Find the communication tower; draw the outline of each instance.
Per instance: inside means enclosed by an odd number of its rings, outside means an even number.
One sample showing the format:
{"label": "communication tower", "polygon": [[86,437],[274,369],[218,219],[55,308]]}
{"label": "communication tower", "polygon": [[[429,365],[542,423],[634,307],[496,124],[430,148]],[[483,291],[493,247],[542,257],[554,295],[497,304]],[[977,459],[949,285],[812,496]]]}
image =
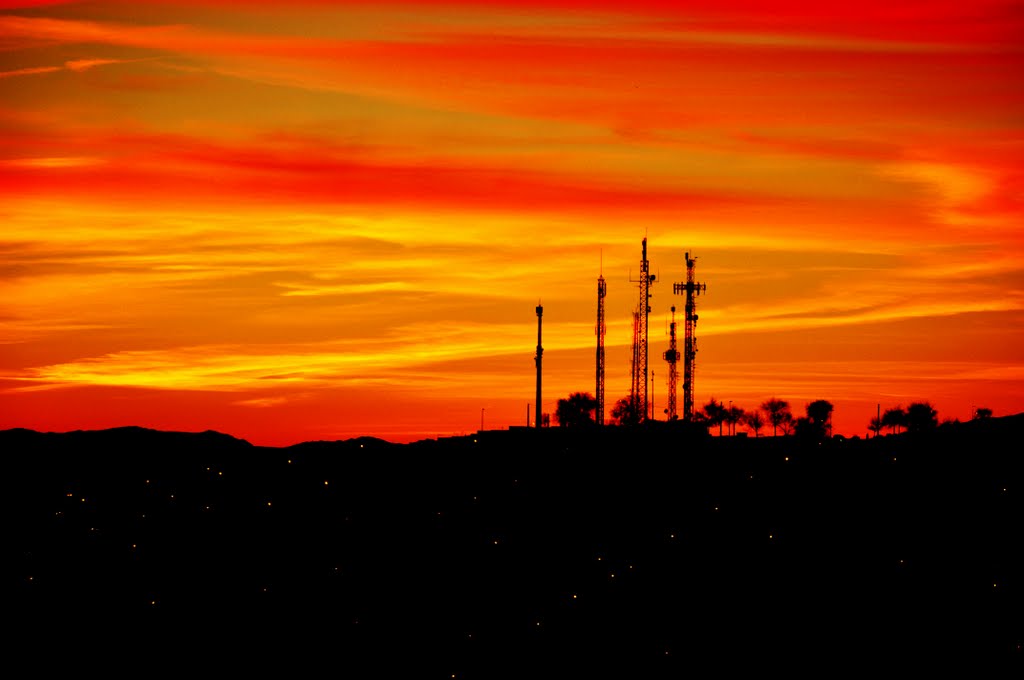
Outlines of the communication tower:
{"label": "communication tower", "polygon": [[633,375],[631,398],[638,412],[640,421],[647,420],[648,414],[647,384],[648,380],[648,320],[651,309],[650,304],[651,293],[650,288],[655,281],[655,276],[649,273],[649,262],[647,256],[647,238],[642,239],[642,254],[640,274],[639,279],[630,281],[639,283],[640,297],[635,319],[634,344],[635,367]]}
{"label": "communication tower", "polygon": [[679,359],[679,353],[677,349],[677,335],[676,331],[677,325],[675,319],[676,306],[672,306],[671,311],[672,315],[669,327],[670,331],[670,343],[669,348],[663,355],[664,359],[668,362],[669,366],[667,406],[665,412],[669,421],[673,421],[678,419],[677,410],[677,363]]}

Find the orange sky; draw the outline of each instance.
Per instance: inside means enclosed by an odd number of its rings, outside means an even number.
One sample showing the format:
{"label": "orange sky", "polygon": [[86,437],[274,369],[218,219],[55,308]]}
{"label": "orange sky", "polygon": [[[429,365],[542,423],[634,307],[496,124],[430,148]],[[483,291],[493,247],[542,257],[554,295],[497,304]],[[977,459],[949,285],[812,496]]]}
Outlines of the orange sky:
{"label": "orange sky", "polygon": [[966,419],[980,405],[1003,415],[1024,410],[1024,17],[1018,2],[866,1],[836,9],[825,3],[700,0],[696,2],[535,0],[488,3],[271,2],[0,2],[0,426],[60,430],[133,424],[166,429],[218,429],[263,445],[374,434],[397,442],[476,430],[520,424],[533,397],[536,299],[545,306],[545,411],[572,390],[593,391],[595,292],[602,252],[608,287],[608,402],[628,392],[629,348],[641,238],[648,236],[655,284],[650,326],[656,409],[664,408],[668,312],[689,249],[708,288],[699,308],[697,403],[714,397],[750,408],[772,396],[788,399],[796,412],[818,397],[835,403],[835,431],[863,435],[876,408],[930,399],[943,417]]}

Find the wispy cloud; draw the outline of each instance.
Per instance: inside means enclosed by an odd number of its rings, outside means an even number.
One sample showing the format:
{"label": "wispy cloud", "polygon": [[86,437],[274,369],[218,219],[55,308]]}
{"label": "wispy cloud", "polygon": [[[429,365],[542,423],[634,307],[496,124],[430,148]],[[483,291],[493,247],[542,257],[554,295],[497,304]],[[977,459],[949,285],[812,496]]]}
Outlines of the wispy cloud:
{"label": "wispy cloud", "polygon": [[17,168],[59,169],[64,168],[74,168],[94,166],[103,163],[104,159],[93,157],[75,156],[73,157],[48,157],[26,158],[16,158],[0,160],[0,166],[4,165]]}
{"label": "wispy cloud", "polygon": [[71,71],[80,72],[99,66],[115,64],[129,63],[136,60],[102,59],[97,59],[84,59],[72,60],[65,62],[65,67]]}
{"label": "wispy cloud", "polygon": [[0,78],[5,78],[52,73],[63,70],[63,67],[57,66],[49,66],[47,67],[32,67],[17,69],[6,71],[0,71]]}
{"label": "wispy cloud", "polygon": [[[82,72],[100,66],[147,61],[151,59],[109,59],[88,58],[67,61],[61,66],[53,66],[31,67],[4,71],[0,71],[0,78],[46,74],[63,71]],[[0,27],[3,23],[3,18],[0,16]]]}

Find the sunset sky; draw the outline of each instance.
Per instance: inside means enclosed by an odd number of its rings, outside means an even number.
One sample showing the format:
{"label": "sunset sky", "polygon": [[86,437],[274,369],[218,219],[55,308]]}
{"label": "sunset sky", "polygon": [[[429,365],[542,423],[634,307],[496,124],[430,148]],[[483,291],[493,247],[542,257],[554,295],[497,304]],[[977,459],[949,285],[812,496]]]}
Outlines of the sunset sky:
{"label": "sunset sky", "polygon": [[0,426],[62,431],[129,425],[181,430],[214,429],[269,445],[369,435],[404,441],[477,430],[520,425],[533,398],[537,300],[544,304],[545,412],[573,390],[594,391],[596,282],[601,266],[608,283],[608,403],[626,394],[641,239],[647,236],[655,283],[650,325],[656,411],[665,407],[667,327],[673,282],[685,280],[684,251],[693,253],[707,293],[699,299],[697,403],[715,398],[750,408],[772,396],[789,400],[798,414],[815,398],[833,401],[835,432],[864,435],[874,410],[929,399],[943,418],[967,419],[981,405],[1002,416],[1024,409],[1024,5],[1012,1],[874,0],[841,4],[745,0],[417,2],[236,1],[0,2]]}

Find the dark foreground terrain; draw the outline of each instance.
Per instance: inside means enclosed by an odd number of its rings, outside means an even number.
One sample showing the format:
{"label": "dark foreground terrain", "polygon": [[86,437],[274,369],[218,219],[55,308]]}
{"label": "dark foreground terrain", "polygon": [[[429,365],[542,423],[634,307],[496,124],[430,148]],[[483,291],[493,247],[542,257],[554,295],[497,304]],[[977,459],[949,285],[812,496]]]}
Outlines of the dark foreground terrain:
{"label": "dark foreground terrain", "polygon": [[331,676],[432,678],[663,677],[726,675],[731,668],[755,666],[770,675],[799,669],[825,678],[855,667],[883,676],[955,663],[980,668],[1020,668],[1024,635],[1022,492],[1024,457],[1015,441],[1024,427],[1024,416],[943,427],[931,434],[815,443],[784,438],[714,439],[662,427],[634,432],[503,432],[402,446],[367,439],[263,449],[218,433],[165,433],[134,428],[50,435],[20,430],[0,432],[10,554],[5,619],[27,640],[47,639],[54,655],[79,636],[106,637],[95,655],[109,660],[125,653],[132,633],[169,658],[189,654],[181,639],[194,635],[207,653],[233,634],[252,640],[245,660],[287,656],[331,662]]}

